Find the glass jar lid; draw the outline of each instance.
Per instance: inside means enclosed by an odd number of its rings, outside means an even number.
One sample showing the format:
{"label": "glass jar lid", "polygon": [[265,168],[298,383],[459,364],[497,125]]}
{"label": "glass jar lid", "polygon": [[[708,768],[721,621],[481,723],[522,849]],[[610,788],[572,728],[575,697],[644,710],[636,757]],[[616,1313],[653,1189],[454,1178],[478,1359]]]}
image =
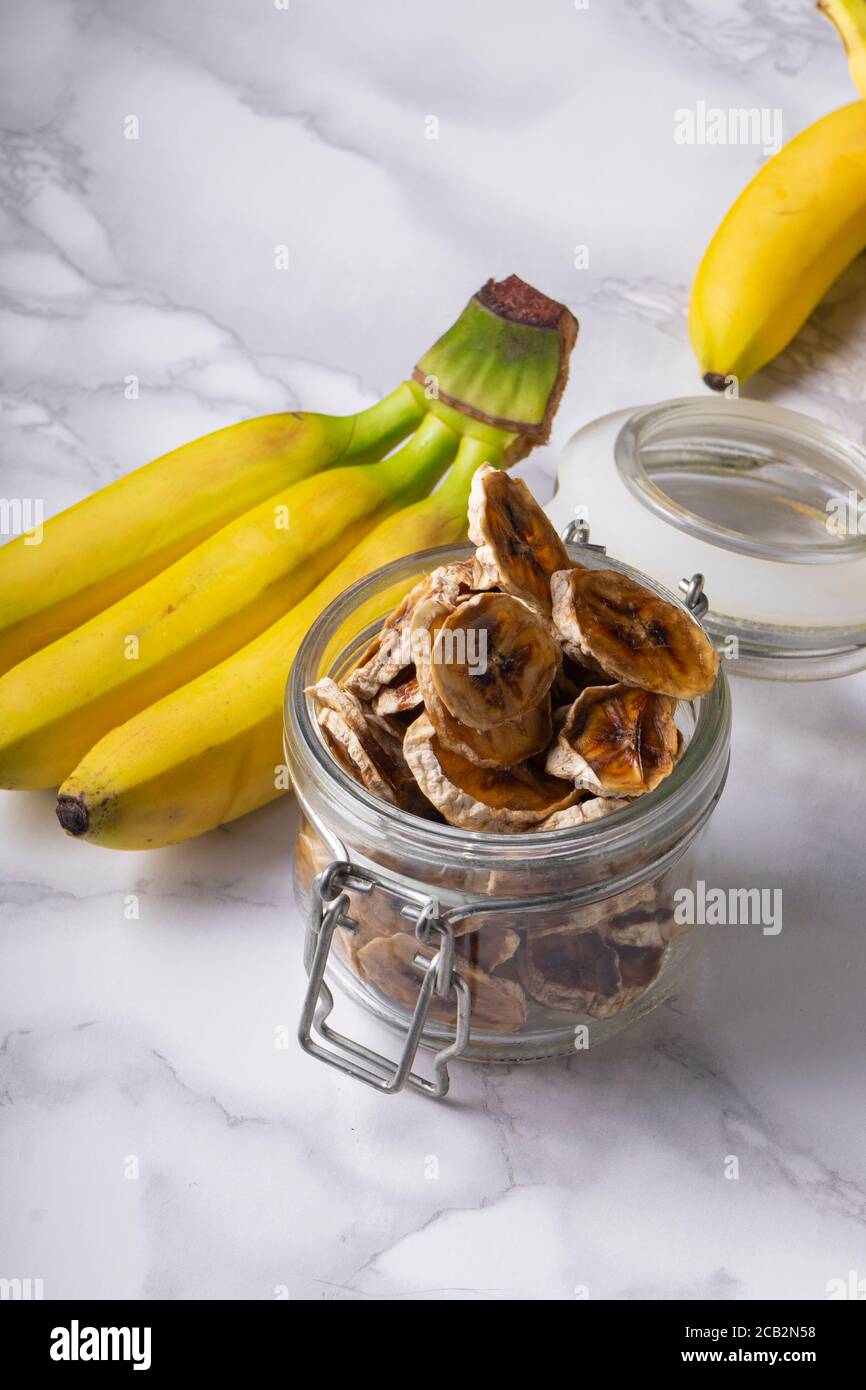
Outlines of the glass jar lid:
{"label": "glass jar lid", "polygon": [[717,645],[732,658],[729,671],[771,678],[818,679],[866,669],[866,452],[839,432],[797,412],[761,402],[696,396],[620,411],[585,426],[565,445],[559,471],[559,491],[547,509],[560,529],[576,519],[591,525],[592,537],[668,586],[697,573],[704,575],[710,608],[703,621]]}

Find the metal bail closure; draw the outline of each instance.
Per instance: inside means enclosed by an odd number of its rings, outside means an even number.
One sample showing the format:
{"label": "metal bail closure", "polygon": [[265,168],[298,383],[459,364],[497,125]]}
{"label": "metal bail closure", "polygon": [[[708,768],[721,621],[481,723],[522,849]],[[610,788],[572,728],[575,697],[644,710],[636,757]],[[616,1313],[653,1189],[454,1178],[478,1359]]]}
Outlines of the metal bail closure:
{"label": "metal bail closure", "polygon": [[705,577],[700,573],[694,573],[690,579],[684,577],[680,582],[678,587],[684,596],[684,603],[694,616],[700,620],[705,616],[708,610],[708,599],[704,591]]}
{"label": "metal bail closure", "polygon": [[[450,1087],[448,1063],[464,1051],[469,1041],[471,1009],[469,987],[454,969],[454,929],[439,918],[437,899],[394,887],[383,879],[346,861],[333,861],[315,879],[312,888],[312,908],[305,941],[305,965],[309,978],[298,1032],[300,1046],[312,1056],[387,1094],[399,1092],[405,1085],[434,1098],[444,1098]],[[334,933],[338,927],[354,933],[358,925],[347,913],[351,902],[345,890],[367,894],[379,891],[403,903],[402,915],[415,922],[415,933],[421,945],[438,946],[431,960],[419,952],[413,960],[421,978],[419,993],[400,1057],[394,1061],[333,1030],[327,1022],[334,1006],[333,994],[324,979]],[[455,994],[457,1013],[454,1042],[436,1053],[433,1060],[434,1080],[427,1079],[412,1069],[434,995],[443,998]],[[325,1044],[315,1040],[314,1028]]]}
{"label": "metal bail closure", "polygon": [[600,554],[606,554],[606,546],[597,544],[591,544],[589,540],[590,530],[588,521],[581,518],[573,518],[566,523],[560,534],[563,541],[567,544],[575,544]]}

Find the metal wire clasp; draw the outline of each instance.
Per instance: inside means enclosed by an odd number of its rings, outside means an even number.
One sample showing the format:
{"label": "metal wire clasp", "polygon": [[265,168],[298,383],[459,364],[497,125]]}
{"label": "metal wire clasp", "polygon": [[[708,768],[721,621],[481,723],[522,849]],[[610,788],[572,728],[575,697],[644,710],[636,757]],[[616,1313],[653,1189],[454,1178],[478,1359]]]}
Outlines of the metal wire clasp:
{"label": "metal wire clasp", "polygon": [[[705,578],[701,573],[695,573],[689,578],[683,578],[679,584],[679,589],[683,593],[685,605],[698,620],[702,619],[708,611],[708,600],[704,590]],[[606,554],[606,547],[602,545],[589,544],[589,523],[585,519],[573,518],[565,525],[560,534],[564,542],[578,545],[601,554]]]}
{"label": "metal wire clasp", "polygon": [[[300,1046],[312,1056],[390,1095],[407,1085],[433,1098],[445,1097],[449,1089],[448,1062],[464,1051],[469,1042],[471,1004],[468,986],[454,968],[454,928],[440,917],[437,900],[393,885],[348,861],[333,861],[313,881],[311,914],[306,934],[304,960],[309,978],[298,1033]],[[351,903],[346,890],[367,894],[379,891],[403,903],[401,914],[414,923],[418,942],[435,952],[431,958],[419,951],[412,961],[420,976],[419,993],[400,1057],[395,1061],[336,1032],[327,1022],[334,1005],[333,995],[324,978],[334,934],[338,927],[354,933],[358,924],[347,914]],[[444,998],[455,995],[457,1014],[454,1041],[433,1056],[433,1081],[411,1070],[434,996]],[[323,1042],[312,1036],[315,1028]]]}
{"label": "metal wire clasp", "polygon": [[606,546],[597,544],[591,544],[589,540],[590,531],[589,524],[585,519],[572,518],[563,528],[560,534],[563,541],[567,544],[576,544],[600,554],[606,554]]}
{"label": "metal wire clasp", "polygon": [[700,573],[695,573],[689,578],[683,578],[679,584],[679,589],[683,593],[685,605],[697,619],[702,619],[708,611],[708,598],[704,591],[705,577]]}

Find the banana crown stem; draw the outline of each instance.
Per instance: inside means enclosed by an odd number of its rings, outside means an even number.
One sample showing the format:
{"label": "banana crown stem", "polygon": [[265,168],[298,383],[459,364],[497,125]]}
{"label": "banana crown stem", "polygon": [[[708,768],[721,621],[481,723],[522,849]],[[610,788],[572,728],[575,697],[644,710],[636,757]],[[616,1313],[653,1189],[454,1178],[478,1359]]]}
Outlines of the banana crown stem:
{"label": "banana crown stem", "polygon": [[497,467],[502,467],[504,450],[470,436],[464,436],[461,442],[452,466],[438,491],[441,499],[458,511],[465,510],[473,476],[485,462]]}
{"label": "banana crown stem", "polygon": [[374,405],[359,412],[354,416],[351,438],[339,462],[361,462],[382,456],[416,430],[423,420],[425,412],[424,405],[419,402],[407,382],[403,382],[392,392]]}

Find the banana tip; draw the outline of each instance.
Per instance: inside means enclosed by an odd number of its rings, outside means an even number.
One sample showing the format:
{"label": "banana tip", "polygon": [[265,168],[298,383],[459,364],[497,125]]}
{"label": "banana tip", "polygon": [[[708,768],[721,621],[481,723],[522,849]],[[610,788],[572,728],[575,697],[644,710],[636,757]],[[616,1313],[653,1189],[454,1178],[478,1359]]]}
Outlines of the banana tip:
{"label": "banana tip", "polygon": [[56,807],[56,815],[61,826],[68,834],[77,837],[85,834],[89,827],[89,812],[83,800],[79,797],[67,795],[59,795]]}
{"label": "banana tip", "polygon": [[725,390],[729,378],[724,374],[713,372],[704,373],[703,379],[704,383],[711,389],[718,392]]}

